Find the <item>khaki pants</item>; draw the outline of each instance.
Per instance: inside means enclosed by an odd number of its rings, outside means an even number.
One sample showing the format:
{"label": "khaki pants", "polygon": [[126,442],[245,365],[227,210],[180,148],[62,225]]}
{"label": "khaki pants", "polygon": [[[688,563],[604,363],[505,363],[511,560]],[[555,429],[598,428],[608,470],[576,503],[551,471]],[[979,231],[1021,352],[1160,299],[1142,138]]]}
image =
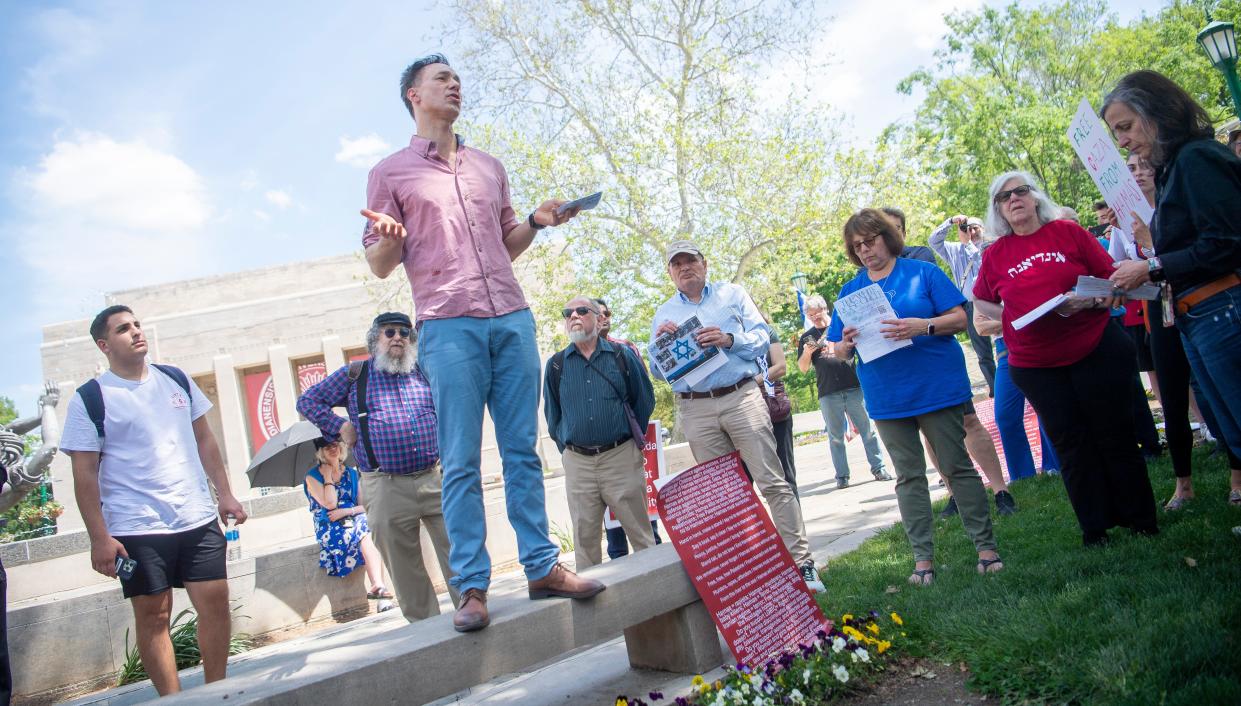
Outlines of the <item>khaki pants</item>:
{"label": "khaki pants", "polygon": [[876,420],[876,426],[892,460],[897,481],[895,489],[902,521],[916,561],[932,561],[934,557],[933,544],[934,520],[928,486],[926,463],[919,431],[924,434],[939,462],[938,473],[948,479],[965,530],[979,552],[996,549],[987,494],[965,448],[964,405],[954,406],[906,418]]}
{"label": "khaki pants", "polygon": [[700,463],[737,450],[770,508],[772,519],[787,548],[799,566],[812,561],[807,541],[800,507],[785,477],[777,454],[772,425],[766,404],[756,384],[747,384],[740,389],[718,398],[690,399],[677,398],[681,424],[695,460]]}
{"label": "khaki pants", "polygon": [[[451,577],[448,563],[449,543],[441,508],[442,471],[438,464],[432,470],[417,476],[362,472],[362,500],[367,513],[372,539],[380,553],[394,584],[393,589],[405,618],[410,622],[440,614],[438,600],[423,561],[420,539],[420,528],[425,527],[430,536],[445,581]],[[454,592],[452,601],[458,601]]]}
{"label": "khaki pants", "polygon": [[585,455],[566,449],[562,457],[566,482],[566,493],[574,530],[576,568],[580,570],[601,563],[602,522],[606,506],[611,508],[636,552],[654,546],[654,537],[647,513],[645,474],[642,454],[633,443],[627,442],[618,447],[594,456]]}

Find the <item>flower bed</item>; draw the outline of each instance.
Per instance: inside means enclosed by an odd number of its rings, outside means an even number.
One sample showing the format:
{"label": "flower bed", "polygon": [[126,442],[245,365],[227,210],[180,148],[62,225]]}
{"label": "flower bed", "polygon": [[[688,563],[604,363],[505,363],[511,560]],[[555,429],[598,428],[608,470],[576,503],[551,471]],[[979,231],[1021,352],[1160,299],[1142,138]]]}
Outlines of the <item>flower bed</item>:
{"label": "flower bed", "polygon": [[[743,664],[727,667],[724,677],[709,684],[700,676],[694,676],[687,696],[677,696],[673,700],[677,706],[761,706],[822,704],[856,689],[857,685],[883,669],[897,636],[904,637],[902,618],[896,612],[885,618],[875,611],[858,617],[848,614],[842,616],[838,627],[834,626],[828,631],[820,631],[812,644],[801,644],[757,669]],[[651,692],[647,698],[618,696],[614,706],[647,706],[666,701],[662,692]]]}

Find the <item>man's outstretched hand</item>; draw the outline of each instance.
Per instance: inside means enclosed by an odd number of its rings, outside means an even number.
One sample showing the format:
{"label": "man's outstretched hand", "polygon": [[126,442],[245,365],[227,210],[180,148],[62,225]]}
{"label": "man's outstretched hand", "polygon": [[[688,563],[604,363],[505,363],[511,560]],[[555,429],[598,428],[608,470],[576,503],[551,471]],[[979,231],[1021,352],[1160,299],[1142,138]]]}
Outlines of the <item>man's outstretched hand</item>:
{"label": "man's outstretched hand", "polygon": [[397,240],[403,240],[406,236],[406,231],[403,225],[388,215],[383,213],[379,213],[368,209],[361,209],[360,213],[372,222],[372,230],[384,238],[389,238]]}

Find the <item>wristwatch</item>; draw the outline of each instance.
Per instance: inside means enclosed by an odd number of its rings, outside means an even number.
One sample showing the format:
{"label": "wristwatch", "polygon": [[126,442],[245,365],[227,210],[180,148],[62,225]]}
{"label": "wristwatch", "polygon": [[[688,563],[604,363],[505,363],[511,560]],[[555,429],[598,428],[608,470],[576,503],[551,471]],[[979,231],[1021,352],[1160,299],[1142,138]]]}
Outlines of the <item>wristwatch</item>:
{"label": "wristwatch", "polygon": [[1159,257],[1152,257],[1147,260],[1149,277],[1152,282],[1160,282],[1164,280],[1164,272],[1162,263]]}
{"label": "wristwatch", "polygon": [[534,218],[534,212],[531,212],[528,217],[528,223],[531,228],[536,231],[541,231],[548,226],[537,223]]}
{"label": "wristwatch", "polygon": [[926,335],[931,336],[935,335],[935,326],[932,322],[928,321],[927,330]]}

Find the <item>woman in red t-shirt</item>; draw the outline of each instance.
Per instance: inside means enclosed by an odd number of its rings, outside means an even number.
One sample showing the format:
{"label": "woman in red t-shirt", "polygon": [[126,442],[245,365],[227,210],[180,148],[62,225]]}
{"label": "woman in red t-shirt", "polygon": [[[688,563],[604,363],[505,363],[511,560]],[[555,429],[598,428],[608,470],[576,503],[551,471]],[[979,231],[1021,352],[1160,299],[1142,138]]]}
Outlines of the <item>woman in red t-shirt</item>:
{"label": "woman in red t-shirt", "polygon": [[[1121,525],[1143,534],[1157,534],[1154,497],[1138,445],[1130,396],[1131,383],[1136,374],[1136,355],[1132,340],[1118,327],[1109,325],[1109,308],[1115,300],[1071,297],[1078,276],[1087,275],[1107,279],[1113,271],[1112,260],[1089,233],[1072,221],[1056,220],[1057,207],[1037,188],[1031,174],[1010,171],[991,182],[988,227],[999,239],[985,251],[975,286],[976,307],[988,316],[1002,321],[1009,355],[1011,377],[1037,411],[1061,461],[1061,472],[1087,546],[1107,542],[1107,529]],[[1062,294],[1070,295],[1051,310],[1019,329],[1013,324],[1048,301]]]}

